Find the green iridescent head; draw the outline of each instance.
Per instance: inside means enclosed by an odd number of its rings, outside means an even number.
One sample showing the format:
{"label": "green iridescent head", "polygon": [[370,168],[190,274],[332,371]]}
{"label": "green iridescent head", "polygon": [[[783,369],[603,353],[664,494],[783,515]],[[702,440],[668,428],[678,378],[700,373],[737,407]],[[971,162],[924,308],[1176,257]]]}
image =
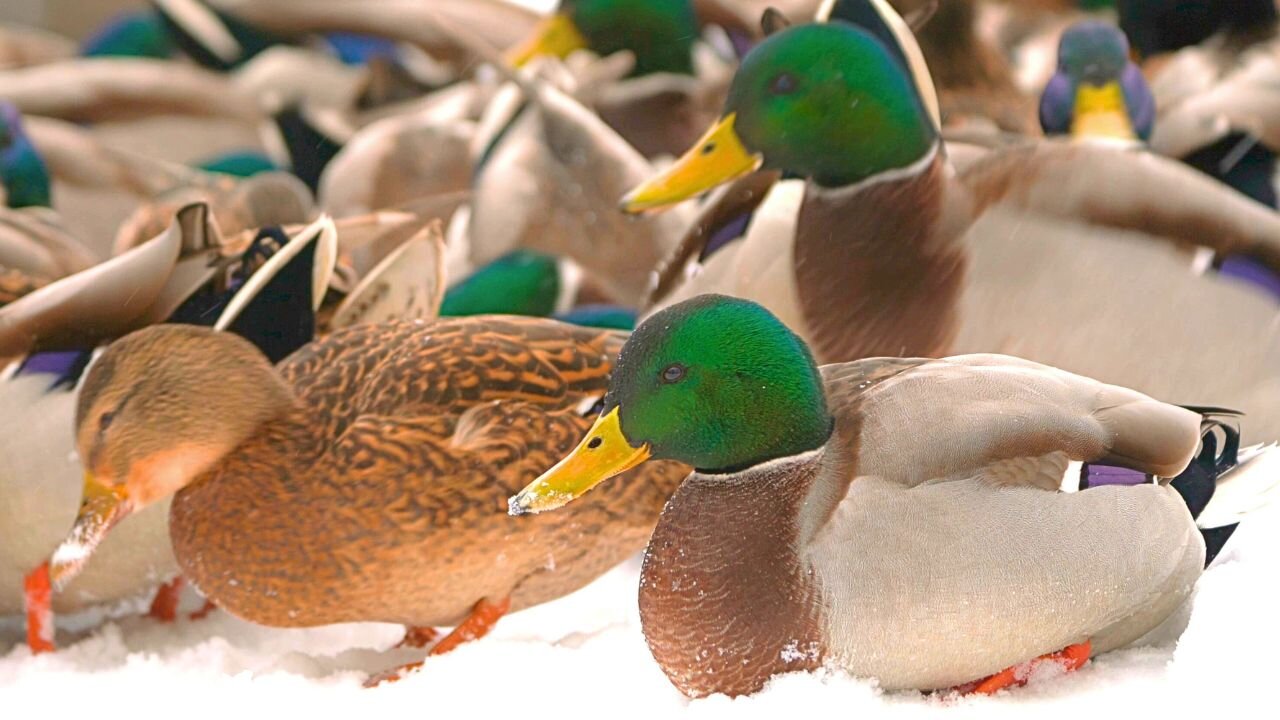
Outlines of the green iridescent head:
{"label": "green iridescent head", "polygon": [[545,317],[555,312],[561,290],[560,267],[555,257],[528,250],[516,250],[482,267],[447,290],[439,314],[452,317],[488,314],[503,314]]}
{"label": "green iridescent head", "polygon": [[0,183],[4,189],[5,204],[13,208],[34,206],[46,207],[51,205],[51,179],[47,168],[41,156],[24,130],[20,113],[12,103],[0,101]]}
{"label": "green iridescent head", "polygon": [[87,57],[101,57],[105,56],[167,58],[173,55],[176,48],[159,15],[151,9],[120,14],[93,33],[82,45],[81,54]]}
{"label": "green iridescent head", "polygon": [[718,295],[702,295],[661,310],[643,322],[625,343],[615,364],[601,413],[576,449],[507,501],[510,515],[551,511],[574,501],[604,481],[651,459],[675,460],[705,473],[731,473],[820,448],[831,435],[833,420],[828,412],[821,376],[806,344],[766,309],[750,301]]}
{"label": "green iridescent head", "polygon": [[717,295],[702,295],[658,312],[641,324],[622,349],[604,404],[604,414],[617,407],[623,436],[632,447],[648,444],[653,458],[677,460],[705,471],[735,471],[776,458],[793,455],[820,447],[829,435],[832,421],[827,411],[822,382],[812,355],[805,343],[766,309],[750,301]]}
{"label": "green iridescent head", "polygon": [[631,50],[636,55],[636,65],[632,74],[637,76],[660,72],[691,74],[693,45],[698,36],[697,20],[690,0],[563,0],[560,10],[569,16],[594,52],[605,55],[624,50]]}
{"label": "green iridescent head", "polygon": [[625,50],[631,51],[636,56],[632,77],[662,72],[685,74],[693,74],[692,50],[699,31],[691,0],[562,0],[556,12],[538,25],[530,37],[508,52],[508,61],[519,66],[540,55],[566,56],[576,50],[586,48],[602,56]]}
{"label": "green iridescent head", "polygon": [[851,184],[883,172],[905,167],[923,158],[935,145],[939,137],[907,68],[879,39],[856,26],[838,22],[797,26],[773,34],[748,54],[735,76],[726,104],[725,116],[735,115],[734,129],[747,151],[761,156],[764,165],[833,187]]}

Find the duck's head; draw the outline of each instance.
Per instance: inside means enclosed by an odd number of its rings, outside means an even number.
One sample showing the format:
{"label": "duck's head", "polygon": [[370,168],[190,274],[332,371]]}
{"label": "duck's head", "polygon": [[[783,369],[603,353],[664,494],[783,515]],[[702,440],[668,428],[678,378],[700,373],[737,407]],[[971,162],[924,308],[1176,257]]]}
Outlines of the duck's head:
{"label": "duck's head", "polygon": [[869,32],[839,20],[830,23],[795,26],[773,34],[747,54],[734,77],[721,120],[666,172],[636,188],[623,199],[623,209],[629,213],[659,208],[693,197],[762,166],[812,180],[826,187],[844,186],[918,163],[938,145],[938,134],[911,75],[898,56]]}
{"label": "duck's head", "polygon": [[446,317],[467,316],[486,314],[509,314],[547,317],[556,311],[561,292],[561,266],[555,257],[522,248],[505,255],[478,269],[468,277],[449,288],[444,297],[439,314]]}
{"label": "duck's head", "polygon": [[0,100],[0,182],[3,186],[5,202],[9,207],[16,208],[32,206],[47,207],[51,201],[51,180],[44,161],[24,130],[21,114],[12,103]]}
{"label": "duck's head", "polygon": [[659,311],[640,325],[621,350],[599,418],[573,453],[509,500],[511,514],[551,510],[569,503],[603,481],[651,458],[677,460],[706,473],[731,473],[778,458],[796,455],[820,447],[828,438],[833,424],[827,409],[821,378],[806,344],[766,309],[750,301],[717,295],[702,295]]}
{"label": "duck's head", "polygon": [[231,333],[184,325],[156,325],[133,333],[111,344],[90,368],[78,396],[75,423],[75,443],[85,471],[83,501],[72,531],[50,560],[51,578],[58,587],[71,580],[106,534],[121,519],[188,486],[266,423],[291,408],[292,396],[261,353],[250,342]]}
{"label": "duck's head", "polygon": [[1045,134],[1070,134],[1076,137],[1099,137],[1130,140],[1149,135],[1154,115],[1151,94],[1139,69],[1131,62],[1128,40],[1120,29],[1104,21],[1086,20],[1077,23],[1064,32],[1059,43],[1057,69],[1041,96],[1040,117]]}
{"label": "duck's head", "polygon": [[1111,24],[1097,20],[1084,20],[1073,25],[1061,35],[1058,50],[1057,71],[1066,74],[1078,83],[1088,83],[1096,86],[1118,81],[1129,62],[1129,43],[1123,32]]}
{"label": "duck's head", "polygon": [[520,66],[539,56],[548,55],[564,58],[576,50],[588,49],[602,56],[627,49],[635,54],[634,77],[661,72],[693,74],[692,55],[694,43],[698,36],[698,24],[691,0],[561,0],[556,12],[539,24],[529,38],[509,51],[507,58],[513,65]]}

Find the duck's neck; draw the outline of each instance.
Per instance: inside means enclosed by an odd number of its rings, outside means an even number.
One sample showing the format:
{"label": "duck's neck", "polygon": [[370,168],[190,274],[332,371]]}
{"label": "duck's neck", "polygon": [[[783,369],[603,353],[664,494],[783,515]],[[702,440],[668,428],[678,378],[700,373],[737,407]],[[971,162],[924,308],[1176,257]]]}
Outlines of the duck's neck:
{"label": "duck's neck", "polygon": [[810,184],[799,214],[794,251],[797,290],[811,345],[822,364],[877,356],[924,357],[944,354],[953,339],[966,259],[945,213],[948,164],[940,146],[936,146],[911,168],[883,174],[853,186],[829,190]]}
{"label": "duck's neck", "polygon": [[822,476],[822,449],[762,464],[732,475],[693,474],[680,486],[668,504],[651,539],[643,564],[639,601],[642,627],[653,655],[674,685],[694,698],[717,692],[735,695],[755,692],[775,673],[818,668],[824,654],[819,621],[818,588],[801,552]]}

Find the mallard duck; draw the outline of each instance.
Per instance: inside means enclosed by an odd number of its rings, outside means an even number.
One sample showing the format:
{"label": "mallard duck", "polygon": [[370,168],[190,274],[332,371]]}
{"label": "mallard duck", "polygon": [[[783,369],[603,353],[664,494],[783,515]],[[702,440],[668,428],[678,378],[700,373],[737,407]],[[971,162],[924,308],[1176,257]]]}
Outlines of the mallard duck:
{"label": "mallard duck", "polygon": [[[155,321],[207,324],[239,333],[273,357],[282,357],[312,338],[317,303],[329,281],[336,244],[332,224],[322,220],[291,237],[267,230],[240,252],[219,235],[207,207],[196,205],[181,210],[168,230],[147,244],[104,264],[48,286],[0,310],[0,348],[30,350],[0,375],[0,400],[8,410],[0,437],[0,491],[8,500],[0,514],[0,530],[8,540],[0,554],[0,616],[23,610],[24,576],[38,587],[42,564],[71,525],[81,498],[81,474],[72,434],[76,394],[98,345],[112,335]],[[29,606],[32,649],[51,649],[53,624],[49,608],[70,612],[142,595],[177,573],[166,535],[167,519],[163,506],[137,515],[102,548],[102,561],[44,605]]]}
{"label": "mallard duck", "polygon": [[589,49],[601,56],[624,50],[634,54],[633,76],[665,73],[691,75],[693,71],[693,48],[698,36],[698,21],[692,0],[561,0],[552,14],[541,22],[524,42],[508,50],[508,59],[517,67],[540,55],[549,55],[564,58],[576,50]]}
{"label": "mallard duck", "polygon": [[[1187,600],[1203,567],[1206,547],[1187,503],[1169,481],[1196,459],[1195,470],[1179,478],[1187,495],[1237,481],[1265,493],[1276,493],[1275,477],[1251,477],[1247,462],[1224,476],[1201,471],[1217,467],[1216,446],[1199,459],[1202,426],[1211,431],[1219,420],[1121,388],[1017,358],[976,354],[937,360],[880,358],[817,367],[804,341],[757,303],[710,294],[667,308],[642,324],[624,346],[598,420],[574,451],[509,501],[512,514],[541,513],[593,497],[586,492],[619,471],[655,457],[694,466],[664,510],[644,557],[639,590],[640,620],[652,654],[674,685],[688,696],[753,694],[774,674],[832,666],[856,676],[877,678],[883,690],[956,688],[988,694],[1024,681],[1033,665],[1055,661],[1073,670],[1093,655],[1128,646],[1165,621]],[[1121,466],[1149,475],[1143,484],[1059,492],[1065,478],[1078,477],[1083,463]],[[1072,542],[1088,527],[1088,541]]]}
{"label": "mallard duck", "polygon": [[114,16],[84,39],[80,46],[79,55],[86,57],[145,57],[161,59],[171,58],[177,49],[158,12],[150,9],[123,12]]}
{"label": "mallard duck", "polygon": [[[175,325],[146,328],[111,344],[88,372],[79,394],[76,424],[77,448],[86,468],[86,502],[67,540],[53,555],[49,573],[56,586],[69,580],[116,521],[171,496],[170,532],[181,573],[220,608],[258,624],[294,627],[362,620],[391,622],[417,628],[451,624],[456,630],[432,648],[436,654],[484,634],[500,615],[561,596],[590,581],[642,547],[673,487],[687,469],[676,464],[652,465],[612,492],[599,493],[572,513],[524,525],[506,516],[506,499],[570,446],[588,426],[624,336],[545,320],[489,316],[411,323],[366,324],[338,331],[296,352],[274,368],[253,346],[234,335]],[[413,631],[406,640],[419,643],[431,633]]]}
{"label": "mallard duck", "polygon": [[6,101],[0,101],[0,188],[4,204],[11,208],[34,207],[51,207],[51,182],[48,170],[42,157],[25,131],[21,115],[16,106]]}
{"label": "mallard duck", "polygon": [[746,31],[758,32],[758,16],[744,25],[739,14],[717,6],[710,14],[699,15],[700,5],[692,0],[564,0],[550,16],[543,20],[526,41],[508,50],[505,58],[518,67],[540,56],[564,58],[582,49],[603,57],[625,51],[633,60],[624,77],[595,89],[588,103],[616,132],[646,157],[677,153],[695,140],[722,100],[730,69],[699,43],[704,25],[729,23],[731,31],[740,36]]}
{"label": "mallard duck", "polygon": [[1142,61],[1156,99],[1157,120],[1150,144],[1154,151],[1181,160],[1274,209],[1277,205],[1275,154],[1280,147],[1280,94],[1275,90],[1280,78],[1280,42],[1276,39],[1278,16],[1273,0],[1249,0],[1226,5],[1204,2],[1172,3],[1165,0],[1129,0],[1119,3],[1120,23]]}
{"label": "mallard duck", "polygon": [[1108,140],[1126,144],[1148,140],[1156,115],[1155,99],[1138,66],[1130,60],[1128,42],[1122,31],[1107,22],[1086,19],[1064,31],[1059,43],[1057,69],[1042,94],[1039,113],[1041,125],[1046,135],[1069,135],[1075,138]]}
{"label": "mallard duck", "polygon": [[570,323],[588,326],[630,330],[634,328],[636,313],[632,309],[607,303],[607,297],[573,261],[527,250],[517,250],[487,264],[451,286],[445,294],[439,311],[442,316],[458,317],[493,314],[551,317]]}
{"label": "mallard duck", "polygon": [[[1220,277],[1195,275],[1182,246],[1203,245],[1223,255],[1249,255],[1274,270],[1280,267],[1280,216],[1172,160],[1112,148],[1048,141],[997,150],[955,173],[910,75],[882,41],[856,26],[834,22],[788,28],[775,34],[747,55],[735,80],[722,119],[673,169],[629,193],[624,204],[633,211],[654,208],[704,192],[763,165],[800,179],[773,184],[757,175],[740,178],[707,209],[660,275],[660,287],[673,288],[655,304],[661,306],[704,292],[719,292],[761,301],[805,337],[823,362],[887,355],[932,356],[998,350],[1163,397],[1228,404],[1248,411],[1260,437],[1280,433],[1280,398],[1275,397],[1280,348],[1274,301],[1262,292]],[[1123,347],[1162,347],[1158,370]]]}

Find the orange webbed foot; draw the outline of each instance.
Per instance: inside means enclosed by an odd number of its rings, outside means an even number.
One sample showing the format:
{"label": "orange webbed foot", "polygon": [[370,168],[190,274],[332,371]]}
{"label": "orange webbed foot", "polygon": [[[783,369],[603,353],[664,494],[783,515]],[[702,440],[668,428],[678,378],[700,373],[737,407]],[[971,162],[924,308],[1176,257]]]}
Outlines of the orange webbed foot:
{"label": "orange webbed foot", "polygon": [[[500,618],[510,610],[510,598],[504,598],[495,602],[483,599],[476,603],[467,617],[447,635],[434,645],[428,653],[428,657],[441,655],[450,652],[462,644],[482,638],[490,632]],[[386,683],[395,682],[422,666],[423,660],[373,675],[363,684],[367,689]],[[406,642],[412,632],[422,628],[409,628],[406,634]]]}
{"label": "orange webbed foot", "polygon": [[1025,685],[1035,670],[1047,663],[1056,663],[1067,672],[1076,671],[1086,663],[1091,654],[1091,642],[1087,640],[1082,643],[1072,645],[1058,652],[1047,654],[1004,670],[985,679],[955,688],[955,690],[963,694],[992,695],[1002,690]]}
{"label": "orange webbed foot", "polygon": [[[152,618],[162,623],[170,623],[176,621],[183,589],[186,584],[185,578],[180,575],[169,582],[161,585],[154,596],[147,615]],[[218,608],[212,601],[205,599],[201,608],[189,614],[187,618],[194,621],[203,619]]]}
{"label": "orange webbed foot", "polygon": [[424,648],[430,645],[440,637],[440,632],[433,627],[425,626],[420,627],[414,626],[406,626],[404,637],[396,647]]}
{"label": "orange webbed foot", "polygon": [[170,623],[176,620],[178,607],[185,582],[183,577],[180,575],[163,584],[158,588],[147,613],[148,617],[163,623]]}
{"label": "orange webbed foot", "polygon": [[54,651],[56,647],[54,641],[54,619],[52,607],[52,589],[47,561],[24,577],[24,600],[27,630],[27,643],[33,654],[37,654]]}

